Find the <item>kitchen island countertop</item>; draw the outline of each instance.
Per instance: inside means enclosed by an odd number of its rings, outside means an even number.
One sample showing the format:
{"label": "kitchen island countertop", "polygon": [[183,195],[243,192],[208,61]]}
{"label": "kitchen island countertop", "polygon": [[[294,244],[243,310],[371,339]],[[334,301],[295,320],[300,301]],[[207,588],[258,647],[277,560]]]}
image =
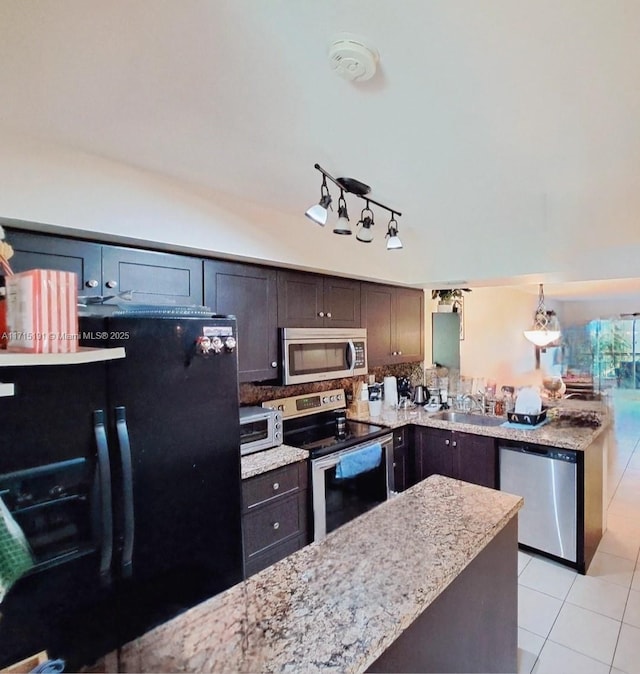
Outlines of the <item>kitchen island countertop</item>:
{"label": "kitchen island countertop", "polygon": [[328,672],[360,672],[370,666],[434,601],[514,518],[522,505],[522,498],[440,476],[433,476],[334,531],[325,540],[310,545],[124,646],[119,657],[123,672]]}

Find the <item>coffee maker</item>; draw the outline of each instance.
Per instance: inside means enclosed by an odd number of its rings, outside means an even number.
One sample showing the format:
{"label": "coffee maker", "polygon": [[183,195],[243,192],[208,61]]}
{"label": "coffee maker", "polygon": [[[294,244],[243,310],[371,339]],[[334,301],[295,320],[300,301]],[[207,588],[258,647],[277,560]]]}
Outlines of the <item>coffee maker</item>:
{"label": "coffee maker", "polygon": [[399,377],[397,380],[398,404],[399,407],[403,407],[411,402],[411,391],[410,382],[407,377]]}

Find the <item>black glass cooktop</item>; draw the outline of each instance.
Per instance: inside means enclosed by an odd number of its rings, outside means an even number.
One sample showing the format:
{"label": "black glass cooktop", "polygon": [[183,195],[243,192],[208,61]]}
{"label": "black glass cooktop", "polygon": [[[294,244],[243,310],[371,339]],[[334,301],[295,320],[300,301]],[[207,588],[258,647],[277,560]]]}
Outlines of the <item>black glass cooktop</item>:
{"label": "black glass cooktop", "polygon": [[331,418],[318,421],[317,423],[300,425],[296,428],[284,428],[284,443],[291,446],[301,448],[310,452],[312,459],[354,445],[390,432],[389,428],[363,422],[347,420],[344,433],[339,433],[335,420]]}

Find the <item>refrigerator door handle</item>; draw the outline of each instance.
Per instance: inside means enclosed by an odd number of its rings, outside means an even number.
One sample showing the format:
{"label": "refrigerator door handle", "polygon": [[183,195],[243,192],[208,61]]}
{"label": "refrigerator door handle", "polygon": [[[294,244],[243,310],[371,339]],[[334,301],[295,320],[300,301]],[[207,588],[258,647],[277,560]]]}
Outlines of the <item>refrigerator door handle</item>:
{"label": "refrigerator door handle", "polygon": [[101,536],[100,557],[100,576],[103,583],[108,584],[111,580],[111,566],[113,554],[113,525],[111,475],[107,437],[105,426],[105,415],[103,410],[95,410],[93,414],[94,420],[94,432],[97,448],[98,473],[100,489]]}
{"label": "refrigerator door handle", "polygon": [[124,578],[130,577],[132,573],[132,561],[134,538],[134,526],[135,522],[134,515],[132,462],[129,435],[126,420],[126,407],[115,407],[116,428],[119,446],[122,469],[123,491],[123,508],[124,520],[123,543],[121,566],[121,573]]}

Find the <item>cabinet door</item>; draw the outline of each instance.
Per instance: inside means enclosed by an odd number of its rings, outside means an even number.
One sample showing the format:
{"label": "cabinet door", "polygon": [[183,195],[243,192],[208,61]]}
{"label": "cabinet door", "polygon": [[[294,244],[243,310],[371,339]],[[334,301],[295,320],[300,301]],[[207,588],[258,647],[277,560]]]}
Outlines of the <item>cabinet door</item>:
{"label": "cabinet door", "polygon": [[378,366],[391,364],[397,362],[396,357],[393,353],[392,342],[393,338],[392,315],[394,299],[394,288],[387,286],[362,283],[362,324],[367,330],[367,351],[369,368]]}
{"label": "cabinet door", "polygon": [[101,279],[101,245],[88,242],[10,229],[6,228],[6,240],[13,246],[14,254],[10,262],[14,272],[19,272],[31,269],[50,269],[77,273],[78,278],[78,295],[83,296],[98,296],[102,294]]}
{"label": "cabinet door", "polygon": [[134,302],[159,304],[190,305],[201,305],[203,300],[202,262],[200,258],[112,246],[103,246],[103,294],[133,291],[132,298]]}
{"label": "cabinet door", "polygon": [[277,275],[278,283],[278,327],[324,327],[324,285],[322,276],[299,272],[278,271]]}
{"label": "cabinet door", "polygon": [[497,471],[497,450],[495,438],[465,433],[454,433],[457,443],[457,464],[456,477],[465,481],[495,489],[497,485],[496,475]]}
{"label": "cabinet door", "polygon": [[424,291],[402,288],[395,288],[395,320],[394,351],[396,352],[397,362],[411,362],[423,360],[424,354]]}
{"label": "cabinet door", "polygon": [[207,260],[204,263],[204,303],[217,313],[235,315],[237,319],[238,339],[239,380],[243,382],[268,380],[276,377],[278,373],[277,291],[276,270],[253,265]]}
{"label": "cabinet door", "polygon": [[349,328],[361,328],[361,284],[357,281],[332,277],[324,277],[324,294],[323,309],[325,316],[324,327]]}
{"label": "cabinet door", "polygon": [[453,446],[452,433],[444,430],[427,428],[416,428],[415,437],[416,464],[415,468],[417,481],[423,480],[433,474],[438,474],[450,477],[455,477],[456,463],[454,459],[455,446]]}

